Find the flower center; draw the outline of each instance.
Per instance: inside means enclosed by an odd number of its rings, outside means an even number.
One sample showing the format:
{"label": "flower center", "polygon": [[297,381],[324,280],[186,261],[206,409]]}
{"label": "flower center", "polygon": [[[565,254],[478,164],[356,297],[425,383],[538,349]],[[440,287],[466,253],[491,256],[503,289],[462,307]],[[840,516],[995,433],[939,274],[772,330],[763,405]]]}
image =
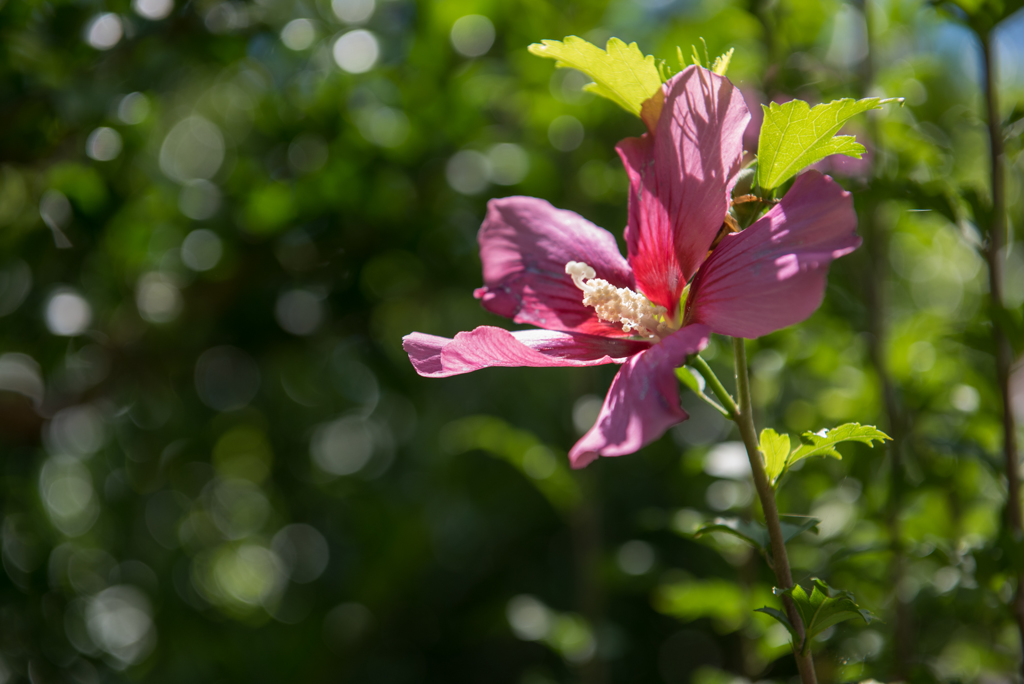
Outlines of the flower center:
{"label": "flower center", "polygon": [[638,336],[656,341],[673,332],[675,328],[669,322],[667,308],[654,304],[641,294],[627,288],[618,288],[605,280],[596,278],[596,271],[586,263],[571,261],[565,266],[565,272],[572,277],[574,284],[584,293],[583,304],[594,308],[599,319],[621,325],[624,333],[634,331]]}

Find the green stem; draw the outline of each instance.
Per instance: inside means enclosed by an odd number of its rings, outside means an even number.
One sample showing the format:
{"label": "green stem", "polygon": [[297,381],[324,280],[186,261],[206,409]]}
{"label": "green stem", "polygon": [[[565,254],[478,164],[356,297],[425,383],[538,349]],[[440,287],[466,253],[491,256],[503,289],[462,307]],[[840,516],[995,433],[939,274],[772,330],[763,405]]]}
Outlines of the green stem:
{"label": "green stem", "polygon": [[713,371],[704,359],[697,355],[692,356],[687,362],[698,371],[719,400],[732,420],[737,421],[738,412],[736,404],[732,397],[724,387]]}
{"label": "green stem", "polygon": [[[769,535],[776,581],[780,588],[789,589],[794,586],[775,498],[775,493],[770,484],[759,449],[753,418],[750,388],[744,339],[733,337],[737,394],[739,399],[737,422],[751,465],[755,486],[764,514]],[[790,597],[783,594],[783,603],[790,621],[799,638],[794,640],[793,651],[803,684],[816,684],[817,680],[811,655],[807,644],[803,622]]]}

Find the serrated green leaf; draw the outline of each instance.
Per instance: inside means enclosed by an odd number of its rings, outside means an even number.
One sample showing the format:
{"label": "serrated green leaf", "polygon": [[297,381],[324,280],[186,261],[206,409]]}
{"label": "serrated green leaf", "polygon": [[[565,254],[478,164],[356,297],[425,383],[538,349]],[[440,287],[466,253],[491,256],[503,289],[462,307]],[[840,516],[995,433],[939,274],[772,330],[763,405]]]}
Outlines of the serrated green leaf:
{"label": "serrated green leaf", "polygon": [[770,483],[774,487],[787,466],[790,452],[790,438],[787,434],[780,435],[770,428],[766,428],[760,433],[759,448],[765,460],[765,467]]}
{"label": "serrated green leaf", "polygon": [[714,73],[720,76],[725,76],[728,70],[735,48],[730,48],[726,53],[716,58],[711,68]]}
{"label": "serrated green leaf", "polygon": [[[730,48],[729,51],[717,57],[712,64],[709,56],[706,42],[702,36],[700,39],[703,47],[705,56],[703,62],[695,45],[691,45],[692,57],[692,64],[698,66],[703,66],[709,69],[714,73],[720,76],[725,76],[734,53],[734,48]],[[677,47],[677,52],[679,63],[683,69],[687,66],[684,60],[681,49]]]}
{"label": "serrated green leaf", "polygon": [[804,650],[813,638],[830,627],[840,622],[859,617],[869,624],[874,618],[870,612],[861,608],[857,605],[851,592],[835,589],[819,578],[811,578],[812,590],[809,596],[802,586],[796,584],[793,588],[779,592],[791,596],[804,624],[805,635]]}
{"label": "serrated green leaf", "polygon": [[811,107],[805,101],[795,100],[782,104],[772,103],[763,107],[764,117],[758,144],[758,183],[762,189],[769,190],[777,187],[806,167],[832,154],[840,154],[860,158],[865,149],[853,136],[835,136],[840,128],[855,115],[891,102],[902,101],[902,98],[868,98],[860,100],[847,98]]}
{"label": "serrated green leaf", "polygon": [[850,441],[857,441],[872,447],[875,440],[881,443],[891,438],[885,433],[870,425],[862,426],[858,423],[848,423],[832,429],[818,433],[808,432],[803,435],[811,443],[801,445],[790,454],[786,468],[802,459],[813,456],[828,456],[841,460],[841,455],[834,447],[840,443]]}
{"label": "serrated green leaf", "polygon": [[585,89],[615,102],[632,114],[639,116],[644,102],[653,96],[662,84],[662,78],[653,56],[643,56],[636,43],[627,44],[617,38],[608,39],[605,51],[578,36],[568,36],[563,41],[547,40],[529,46],[529,51],[534,55],[557,60],[556,67],[567,67],[577,69],[593,79],[593,83],[586,85]]}

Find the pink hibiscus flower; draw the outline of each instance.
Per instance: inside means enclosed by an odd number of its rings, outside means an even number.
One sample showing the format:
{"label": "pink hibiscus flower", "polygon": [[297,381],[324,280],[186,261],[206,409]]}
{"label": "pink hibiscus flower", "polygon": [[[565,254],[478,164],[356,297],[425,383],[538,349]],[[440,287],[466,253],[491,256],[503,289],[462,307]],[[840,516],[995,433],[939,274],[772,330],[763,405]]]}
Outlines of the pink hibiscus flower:
{"label": "pink hibiscus flower", "polygon": [[746,230],[728,235],[708,254],[723,224],[741,160],[743,133],[750,116],[741,93],[726,79],[699,67],[688,67],[663,85],[664,104],[652,132],[622,141],[617,149],[630,177],[629,217],[625,234],[629,258],[623,258],[612,234],[570,211],[561,210],[538,198],[514,197],[491,200],[478,236],[485,285],[474,293],[487,310],[538,328],[513,332],[485,325],[451,339],[415,332],[403,338],[403,345],[416,371],[424,377],[445,377],[498,366],[586,366],[621,363],[595,424],[569,452],[572,467],[584,467],[599,456],[618,456],[635,452],[687,417],[680,405],[675,369],[706,345],[710,332],[752,339],[804,320],[822,303],[829,263],[859,247],[851,196],[828,177],[812,170],[798,177],[783,199]]}

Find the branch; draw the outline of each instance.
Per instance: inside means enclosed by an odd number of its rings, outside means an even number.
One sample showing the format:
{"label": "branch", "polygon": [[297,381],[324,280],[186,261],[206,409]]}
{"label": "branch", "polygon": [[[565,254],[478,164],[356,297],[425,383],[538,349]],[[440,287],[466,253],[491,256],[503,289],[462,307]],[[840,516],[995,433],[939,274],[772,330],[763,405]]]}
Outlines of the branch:
{"label": "branch", "polygon": [[[783,589],[793,588],[793,581],[775,499],[775,494],[769,482],[758,446],[752,411],[750,388],[744,340],[740,338],[733,338],[737,392],[739,399],[737,421],[753,473],[755,485],[761,504],[769,534],[772,557],[774,561],[773,568],[778,586]],[[788,594],[782,596],[787,615],[801,643],[794,639],[793,650],[803,684],[817,684],[812,657],[806,646],[805,629],[799,613]]]}

